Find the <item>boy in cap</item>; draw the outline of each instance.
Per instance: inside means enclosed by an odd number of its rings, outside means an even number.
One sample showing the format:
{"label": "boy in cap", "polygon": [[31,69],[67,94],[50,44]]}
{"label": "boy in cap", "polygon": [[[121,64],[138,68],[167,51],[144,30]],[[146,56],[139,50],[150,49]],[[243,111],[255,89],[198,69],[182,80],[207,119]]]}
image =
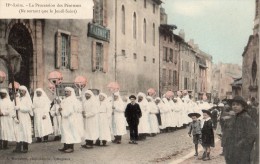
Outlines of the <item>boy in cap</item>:
{"label": "boy in cap", "polygon": [[198,146],[199,142],[201,145],[201,123],[199,119],[198,119],[201,115],[198,113],[189,113],[188,115],[192,120],[191,124],[189,126],[189,131],[188,133],[191,138],[191,133],[192,131],[193,138],[193,142],[195,146],[195,152],[194,156],[198,156]]}
{"label": "boy in cap", "polygon": [[142,114],[139,104],[136,103],[136,97],[133,95],[132,94],[129,98],[131,101],[132,102],[128,104],[125,111],[125,115],[127,122],[129,126],[130,135],[130,139],[129,144],[137,144],[138,136],[138,130],[139,118],[141,118]]}
{"label": "boy in cap", "polygon": [[214,147],[215,146],[214,137],[213,127],[213,123],[211,119],[211,112],[208,110],[204,110],[204,109],[202,110],[203,114],[203,119],[201,127],[202,127],[202,145],[204,149],[204,152],[202,158],[203,161],[210,160],[210,147]]}

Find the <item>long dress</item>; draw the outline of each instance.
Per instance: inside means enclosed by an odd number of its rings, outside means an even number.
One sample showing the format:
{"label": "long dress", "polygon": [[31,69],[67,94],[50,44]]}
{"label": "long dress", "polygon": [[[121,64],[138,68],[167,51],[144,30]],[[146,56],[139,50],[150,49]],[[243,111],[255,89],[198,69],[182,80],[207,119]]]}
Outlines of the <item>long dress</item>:
{"label": "long dress", "polygon": [[58,109],[59,109],[60,105],[55,103],[52,107],[50,111],[51,116],[53,117],[53,125],[54,135],[57,136],[61,135],[61,117],[60,113]]}
{"label": "long dress", "polygon": [[138,103],[140,107],[142,115],[143,116],[139,119],[138,132],[140,134],[146,134],[144,133],[149,134],[150,132],[149,118],[149,114],[150,110],[148,103],[144,102],[144,100],[140,102],[138,102]]}
{"label": "long dress", "polygon": [[125,119],[126,121],[124,114],[125,110],[125,106],[124,102],[120,100],[116,100],[115,102],[114,100],[114,105],[115,109],[113,110],[112,117],[112,134],[115,136],[121,136],[127,134],[126,128],[126,124],[124,123],[126,123]]}
{"label": "long dress", "polygon": [[10,99],[7,97],[3,99],[0,99],[0,109],[3,114],[4,115],[0,117],[0,138],[1,140],[10,141],[15,141],[14,126],[13,118],[12,117],[14,114],[14,109],[13,111],[14,106]]}
{"label": "long dress", "polygon": [[158,115],[159,111],[155,103],[151,101],[150,103],[149,101],[150,111],[150,117],[149,115],[150,121],[150,127],[151,133],[158,133],[160,132],[158,122],[156,115],[157,113]]}
{"label": "long dress", "polygon": [[95,99],[95,97],[91,97],[90,99],[85,101],[83,105],[83,109],[85,112],[86,118],[84,118],[85,136],[85,140],[90,140],[94,141],[98,139],[99,138],[99,134],[98,117],[98,106],[97,101],[93,100]]}
{"label": "long dress", "polygon": [[61,113],[62,117],[61,122],[61,143],[72,144],[81,142],[81,137],[77,128],[76,119],[77,119],[75,111],[77,110],[77,105],[72,97],[71,96],[62,100],[61,105],[62,110]]}
{"label": "long dress", "polygon": [[[34,127],[35,137],[43,137],[52,133],[53,133],[53,130],[49,113],[50,107],[50,102],[46,102],[42,99],[40,98],[36,98],[38,99],[34,99],[33,105],[34,119]],[[44,116],[47,118],[43,119],[43,117]]]}
{"label": "long dress", "polygon": [[98,106],[99,115],[98,113],[99,125],[99,140],[111,141],[111,133],[109,123],[110,123],[109,120],[110,114],[109,110],[110,110],[109,108],[111,107],[108,102],[104,100],[105,101],[100,102],[100,104]]}
{"label": "long dress", "polygon": [[32,104],[27,98],[23,97],[17,99],[17,105],[20,109],[18,112],[19,124],[15,123],[14,125],[16,137],[16,141],[19,142],[23,142],[32,143],[32,126],[31,121],[30,114],[33,113],[32,108]]}

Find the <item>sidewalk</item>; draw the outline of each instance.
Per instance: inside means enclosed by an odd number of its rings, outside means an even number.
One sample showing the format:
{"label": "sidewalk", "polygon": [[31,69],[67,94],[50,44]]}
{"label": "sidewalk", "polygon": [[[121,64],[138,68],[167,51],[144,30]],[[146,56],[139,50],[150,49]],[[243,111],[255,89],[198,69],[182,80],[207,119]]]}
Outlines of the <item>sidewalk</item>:
{"label": "sidewalk", "polygon": [[225,164],[225,161],[224,156],[220,156],[220,155],[222,151],[221,142],[220,140],[216,142],[215,147],[211,149],[211,155],[210,153],[211,159],[212,160],[207,161],[203,161],[198,159],[201,158],[203,151],[204,150],[200,150],[199,153],[199,157],[194,157],[194,152],[192,152],[192,157],[189,158],[184,160],[181,162],[175,161],[177,162],[171,164],[175,164],[204,164],[202,163],[209,164]]}

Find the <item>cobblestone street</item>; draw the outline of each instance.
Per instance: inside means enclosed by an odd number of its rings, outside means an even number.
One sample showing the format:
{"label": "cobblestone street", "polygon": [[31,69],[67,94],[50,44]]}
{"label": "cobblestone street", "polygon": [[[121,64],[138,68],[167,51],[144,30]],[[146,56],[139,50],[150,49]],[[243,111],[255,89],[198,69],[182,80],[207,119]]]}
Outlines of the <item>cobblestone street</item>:
{"label": "cobblestone street", "polygon": [[[75,145],[75,152],[70,154],[61,153],[57,149],[63,146],[60,142],[34,143],[29,146],[29,152],[26,154],[15,154],[11,152],[14,148],[14,143],[9,144],[10,149],[5,151],[1,150],[0,153],[0,164],[19,163],[19,164],[32,163],[41,164],[46,163],[50,164],[69,163],[77,164],[88,163],[95,163],[99,164],[106,163],[139,163],[175,163],[174,161],[181,158],[194,151],[193,146],[192,140],[187,134],[187,129],[183,129],[170,133],[166,133],[160,134],[155,137],[148,137],[146,141],[140,141],[138,145],[132,145],[128,144],[129,135],[125,135],[123,138],[123,141],[121,145],[114,144],[110,143],[109,146],[103,147],[94,147],[94,149],[89,150],[81,148],[79,144]],[[193,157],[181,163],[183,164],[190,163],[199,163],[203,161],[196,161]],[[209,162],[214,162],[215,160],[214,149],[212,155],[212,160]],[[220,154],[217,151],[216,154]],[[222,162],[216,162],[220,164]]]}

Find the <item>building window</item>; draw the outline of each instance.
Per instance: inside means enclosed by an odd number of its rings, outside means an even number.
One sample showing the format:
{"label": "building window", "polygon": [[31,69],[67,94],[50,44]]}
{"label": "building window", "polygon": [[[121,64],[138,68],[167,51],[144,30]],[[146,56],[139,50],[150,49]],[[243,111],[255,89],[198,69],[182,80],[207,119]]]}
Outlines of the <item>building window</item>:
{"label": "building window", "polygon": [[155,24],[153,22],[153,46],[155,46]]}
{"label": "building window", "polygon": [[122,33],[125,34],[125,8],[126,7],[122,6],[122,15],[121,13],[122,19]]}
{"label": "building window", "polygon": [[169,82],[168,80],[169,85],[172,85],[172,70],[169,70]]}
{"label": "building window", "polygon": [[143,26],[143,42],[146,43],[146,19],[144,19]]}
{"label": "building window", "polygon": [[70,54],[70,50],[69,37],[68,35],[62,33],[61,36],[61,42],[62,40],[61,44],[62,42],[61,47],[62,47],[61,52],[61,67],[65,68],[69,68],[69,62],[70,64],[69,59],[70,55],[68,54]]}
{"label": "building window", "polygon": [[102,43],[96,43],[96,70],[103,71],[103,47]]}
{"label": "building window", "polygon": [[146,56],[144,56],[144,62],[148,61],[147,60]]}
{"label": "building window", "polygon": [[184,78],[184,89],[188,89],[188,78]]}
{"label": "building window", "polygon": [[184,62],[185,61],[181,60],[181,70],[184,71]]}
{"label": "building window", "polygon": [[162,74],[162,85],[165,86],[166,84],[166,79],[167,81],[166,77],[167,79],[166,73],[166,69],[163,69]]}
{"label": "building window", "polygon": [[195,87],[195,82],[193,78],[192,80],[192,84],[191,89],[194,89]]}
{"label": "building window", "polygon": [[133,55],[134,60],[135,59],[137,59],[137,54],[135,52]]}
{"label": "building window", "polygon": [[153,58],[153,63],[155,63],[155,58]]}
{"label": "building window", "polygon": [[155,8],[156,8],[155,4],[153,4],[153,13],[155,13]]}
{"label": "building window", "polygon": [[193,65],[194,69],[194,73],[196,73],[196,66],[194,61]]}
{"label": "building window", "polygon": [[136,35],[137,31],[136,32],[137,28],[136,30],[137,23],[136,18],[136,14],[134,11],[133,20],[133,38],[136,39]]}
{"label": "building window", "polygon": [[146,0],[144,0],[144,8],[146,8]]}
{"label": "building window", "polygon": [[170,48],[170,54],[169,58],[170,62],[174,63],[173,62],[173,49]]}
{"label": "building window", "polygon": [[121,53],[122,56],[126,56],[125,50],[122,50]]}
{"label": "building window", "polygon": [[173,85],[177,86],[178,84],[178,80],[177,71],[175,69],[173,72]]}
{"label": "building window", "polygon": [[163,61],[167,61],[167,54],[168,48],[167,47],[163,47]]}

